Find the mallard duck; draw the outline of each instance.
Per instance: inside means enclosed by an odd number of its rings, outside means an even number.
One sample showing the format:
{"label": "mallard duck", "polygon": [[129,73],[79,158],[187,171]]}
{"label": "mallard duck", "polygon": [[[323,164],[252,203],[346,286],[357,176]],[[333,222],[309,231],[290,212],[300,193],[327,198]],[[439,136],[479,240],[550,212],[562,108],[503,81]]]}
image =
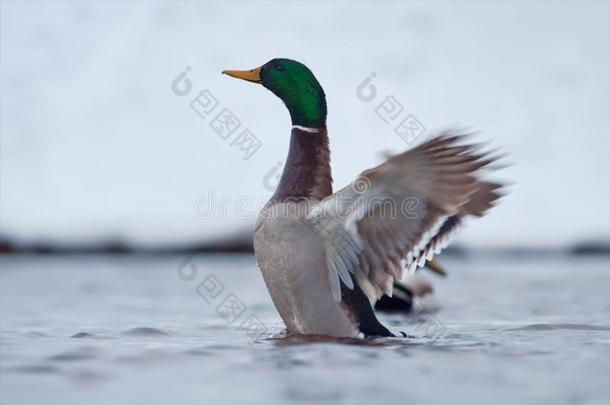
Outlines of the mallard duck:
{"label": "mallard duck", "polygon": [[477,145],[465,143],[466,135],[453,131],[440,132],[414,148],[390,157],[378,166],[362,172],[355,181],[333,194],[327,126],[327,106],[324,90],[310,69],[300,62],[284,58],[272,60],[252,70],[224,70],[224,74],[263,86],[281,99],[287,108],[292,122],[289,152],[277,189],[260,213],[254,229],[254,247],[256,260],[274,304],[290,334],[358,337],[395,336],[377,318],[373,309],[375,302],[385,295],[392,297],[395,282],[401,279],[404,272],[422,267],[446,246],[450,237],[465,216],[482,216],[498,198],[500,185],[481,180],[481,170],[497,160],[488,153],[481,153]]}

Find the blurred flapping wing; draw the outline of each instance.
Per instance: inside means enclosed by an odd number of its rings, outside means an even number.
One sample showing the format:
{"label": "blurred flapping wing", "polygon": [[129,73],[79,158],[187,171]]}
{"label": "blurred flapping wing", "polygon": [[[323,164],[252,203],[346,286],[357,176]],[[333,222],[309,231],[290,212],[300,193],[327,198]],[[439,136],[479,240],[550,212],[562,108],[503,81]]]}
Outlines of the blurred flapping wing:
{"label": "blurred flapping wing", "polygon": [[382,164],[361,174],[354,182],[313,206],[306,220],[322,240],[325,248],[330,285],[336,302],[341,300],[341,281],[349,288],[353,288],[351,273],[372,302],[385,294],[392,296],[393,280],[402,278],[404,269],[412,270],[422,266],[445,246],[465,215],[482,216],[500,196],[500,185],[479,180],[482,169],[498,159],[487,153],[479,153],[479,145],[463,143],[466,136],[445,132],[410,150],[390,157]]}

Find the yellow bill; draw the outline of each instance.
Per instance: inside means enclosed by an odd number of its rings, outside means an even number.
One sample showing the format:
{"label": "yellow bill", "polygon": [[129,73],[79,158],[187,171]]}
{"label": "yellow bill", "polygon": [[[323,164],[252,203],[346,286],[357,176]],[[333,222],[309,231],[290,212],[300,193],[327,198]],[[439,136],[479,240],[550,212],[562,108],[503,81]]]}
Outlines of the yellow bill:
{"label": "yellow bill", "polygon": [[447,272],[446,271],[443,267],[436,259],[433,259],[426,262],[426,267],[429,269],[442,276],[447,276]]}
{"label": "yellow bill", "polygon": [[260,72],[261,68],[257,66],[257,68],[249,70],[223,70],[221,74],[226,74],[232,77],[238,78],[244,80],[255,83],[261,83]]}

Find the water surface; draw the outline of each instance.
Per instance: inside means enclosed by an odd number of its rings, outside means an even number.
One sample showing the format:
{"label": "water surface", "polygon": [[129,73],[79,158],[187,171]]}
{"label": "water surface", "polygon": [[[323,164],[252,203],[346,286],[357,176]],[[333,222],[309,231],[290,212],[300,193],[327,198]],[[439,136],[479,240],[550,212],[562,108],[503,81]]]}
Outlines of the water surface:
{"label": "water surface", "polygon": [[8,404],[134,404],[203,404],[252,402],[270,404],[305,403],[401,403],[538,404],[542,403],[607,404],[610,399],[610,275],[608,257],[576,258],[567,256],[521,257],[468,256],[444,258],[451,277],[444,279],[428,277],[436,286],[435,298],[422,303],[415,315],[384,315],[381,320],[395,331],[403,331],[412,337],[369,341],[285,338],[280,335],[283,327],[250,255],[206,255],[189,259],[182,256],[5,256],[0,259],[0,402]]}

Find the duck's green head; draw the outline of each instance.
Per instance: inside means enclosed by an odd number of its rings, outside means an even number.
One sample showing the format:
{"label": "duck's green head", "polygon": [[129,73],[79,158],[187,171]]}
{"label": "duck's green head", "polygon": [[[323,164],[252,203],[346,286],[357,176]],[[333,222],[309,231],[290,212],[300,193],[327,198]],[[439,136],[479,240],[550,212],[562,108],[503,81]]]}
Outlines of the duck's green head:
{"label": "duck's green head", "polygon": [[292,124],[312,128],[321,128],[326,126],[326,119],[327,111],[324,91],[312,72],[303,64],[293,60],[280,58],[271,60],[262,66],[254,69],[245,71],[231,70],[224,70],[222,73],[251,82],[261,84],[271,91],[285,103],[291,115]]}

